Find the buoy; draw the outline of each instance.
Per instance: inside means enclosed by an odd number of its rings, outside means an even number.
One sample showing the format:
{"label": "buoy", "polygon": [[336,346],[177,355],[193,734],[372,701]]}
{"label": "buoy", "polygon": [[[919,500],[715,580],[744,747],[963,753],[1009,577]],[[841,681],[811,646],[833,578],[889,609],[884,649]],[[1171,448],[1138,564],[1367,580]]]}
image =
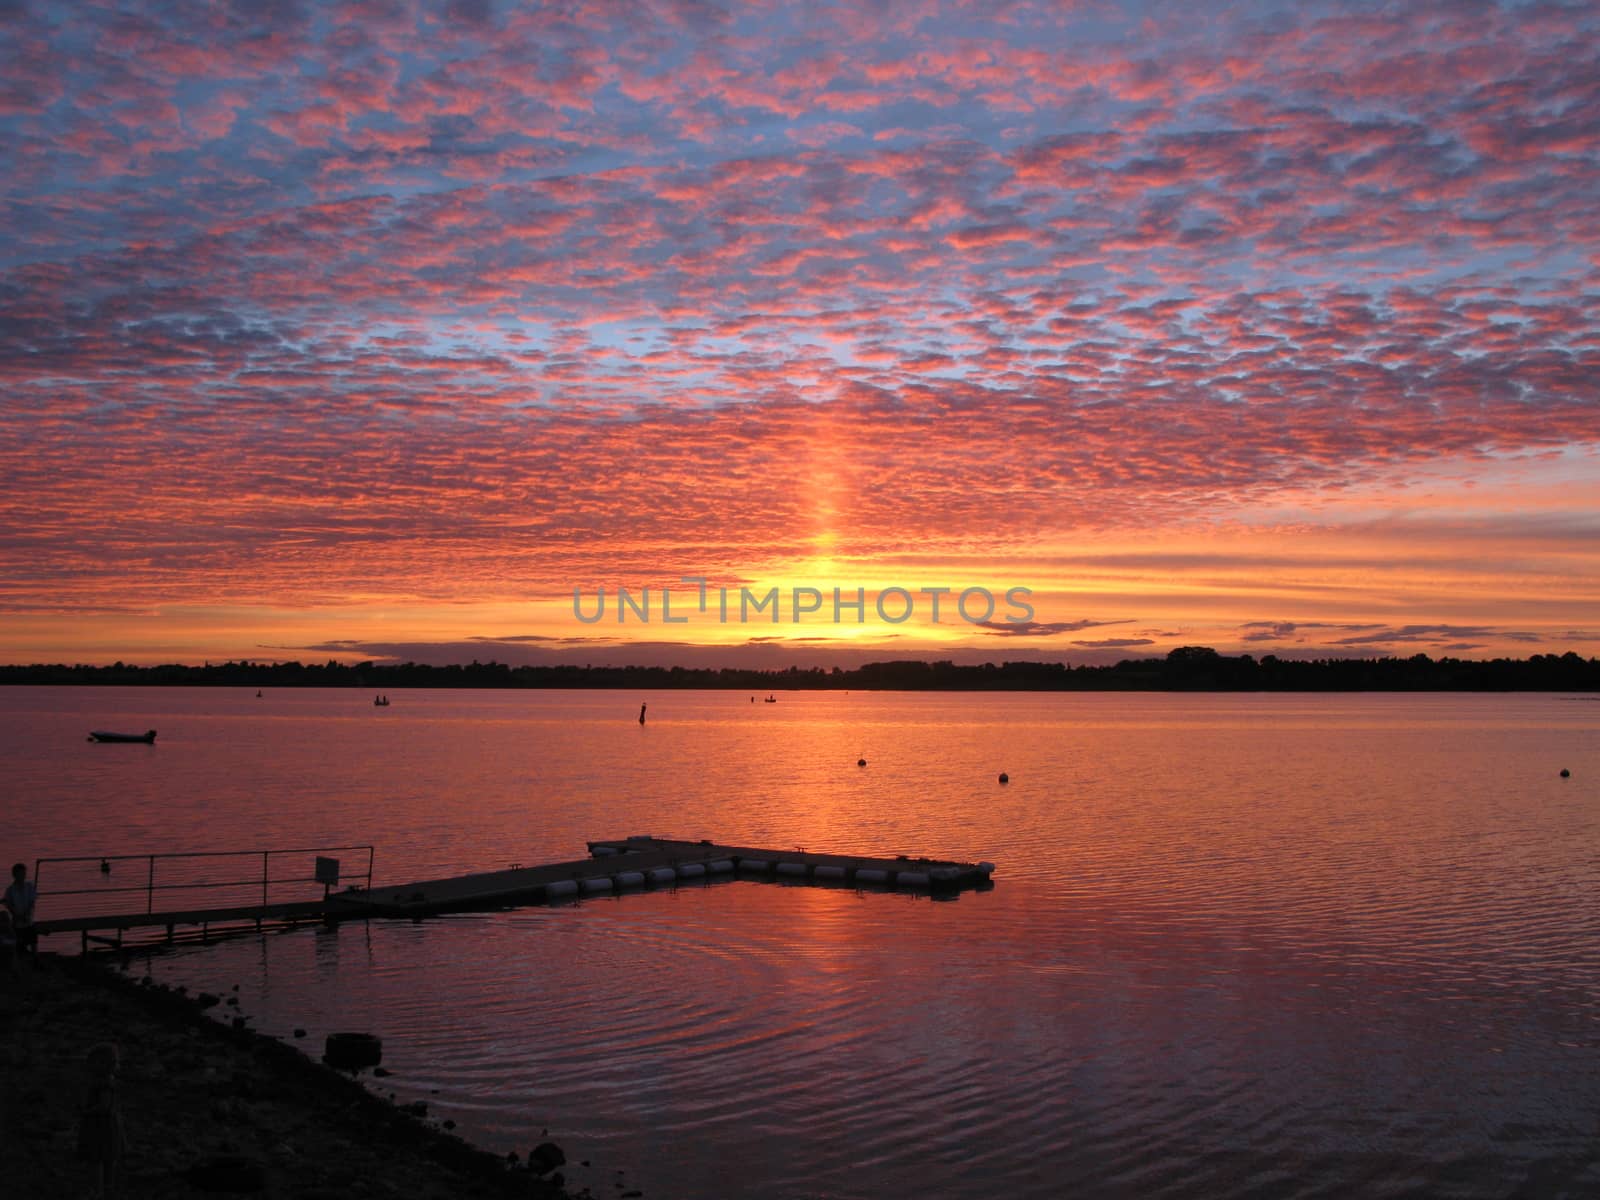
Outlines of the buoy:
{"label": "buoy", "polygon": [[1005,784],[1009,782],[1009,778],[1007,773],[1003,772],[998,775],[998,782],[1001,784]]}
{"label": "buoy", "polygon": [[1566,768],[1562,768],[1560,772],[1560,777],[1565,778],[1570,778],[1570,770]]}
{"label": "buoy", "polygon": [[646,721],[646,704],[641,704],[641,707],[638,719],[639,724],[644,725]]}
{"label": "buoy", "polygon": [[859,758],[857,763],[858,767],[864,767],[868,764],[864,758]]}

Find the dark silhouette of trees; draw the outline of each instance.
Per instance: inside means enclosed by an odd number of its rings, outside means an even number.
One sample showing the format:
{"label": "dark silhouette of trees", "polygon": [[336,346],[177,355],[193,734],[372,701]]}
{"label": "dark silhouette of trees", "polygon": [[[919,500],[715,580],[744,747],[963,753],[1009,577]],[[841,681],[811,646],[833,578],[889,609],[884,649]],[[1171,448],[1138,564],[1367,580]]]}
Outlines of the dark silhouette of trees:
{"label": "dark silhouette of trees", "polygon": [[1408,658],[1286,660],[1276,657],[1226,656],[1209,647],[1185,645],[1160,658],[1128,659],[1111,666],[1072,666],[1060,661],[1022,661],[963,666],[950,661],[905,660],[869,663],[857,668],[717,669],[637,666],[513,666],[493,661],[441,666],[413,663],[228,662],[201,666],[62,665],[0,666],[0,684],[198,685],[259,688],[348,687],[384,691],[403,688],[576,688],[790,690],[1105,691],[1600,691],[1600,659],[1585,659],[1575,653],[1477,661],[1414,655]]}

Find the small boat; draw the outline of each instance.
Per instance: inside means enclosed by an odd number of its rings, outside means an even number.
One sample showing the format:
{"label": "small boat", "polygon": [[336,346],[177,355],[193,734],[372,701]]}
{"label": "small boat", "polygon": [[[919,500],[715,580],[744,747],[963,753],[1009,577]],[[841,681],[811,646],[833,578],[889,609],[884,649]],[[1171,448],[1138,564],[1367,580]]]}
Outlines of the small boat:
{"label": "small boat", "polygon": [[775,695],[769,695],[764,702],[767,703],[777,703]]}
{"label": "small boat", "polygon": [[149,730],[142,734],[136,734],[101,731],[92,731],[89,736],[90,741],[106,743],[135,743],[154,744],[157,734],[155,730]]}
{"label": "small boat", "polygon": [[379,707],[386,707],[390,705],[390,700],[385,696],[381,695],[374,698],[374,706]]}

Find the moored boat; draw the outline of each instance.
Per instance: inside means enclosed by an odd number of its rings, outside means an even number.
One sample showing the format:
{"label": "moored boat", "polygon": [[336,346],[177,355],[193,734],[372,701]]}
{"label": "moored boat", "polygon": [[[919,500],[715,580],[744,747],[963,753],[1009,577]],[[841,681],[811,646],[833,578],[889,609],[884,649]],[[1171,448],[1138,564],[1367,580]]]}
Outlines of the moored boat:
{"label": "moored boat", "polygon": [[140,743],[151,744],[155,742],[157,734],[156,730],[149,730],[142,734],[136,734],[101,731],[90,731],[89,740],[99,742]]}

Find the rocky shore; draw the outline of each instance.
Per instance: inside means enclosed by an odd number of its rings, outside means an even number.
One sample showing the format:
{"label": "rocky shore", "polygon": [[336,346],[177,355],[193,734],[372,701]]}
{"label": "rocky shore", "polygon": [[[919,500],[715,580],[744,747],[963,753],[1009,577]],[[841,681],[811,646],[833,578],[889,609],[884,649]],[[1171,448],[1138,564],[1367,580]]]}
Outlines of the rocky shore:
{"label": "rocky shore", "polygon": [[127,1144],[120,1196],[133,1200],[246,1194],[290,1200],[456,1200],[460,1198],[566,1200],[553,1147],[532,1167],[479,1150],[416,1112],[386,1102],[349,1076],[313,1060],[295,1046],[207,1017],[199,997],[132,980],[104,961],[45,955],[15,978],[0,981],[0,1193],[13,1200],[70,1200],[91,1194],[91,1169],[77,1158],[77,1119],[85,1085],[84,1058],[90,1045],[112,1041],[121,1051],[118,1094]]}

